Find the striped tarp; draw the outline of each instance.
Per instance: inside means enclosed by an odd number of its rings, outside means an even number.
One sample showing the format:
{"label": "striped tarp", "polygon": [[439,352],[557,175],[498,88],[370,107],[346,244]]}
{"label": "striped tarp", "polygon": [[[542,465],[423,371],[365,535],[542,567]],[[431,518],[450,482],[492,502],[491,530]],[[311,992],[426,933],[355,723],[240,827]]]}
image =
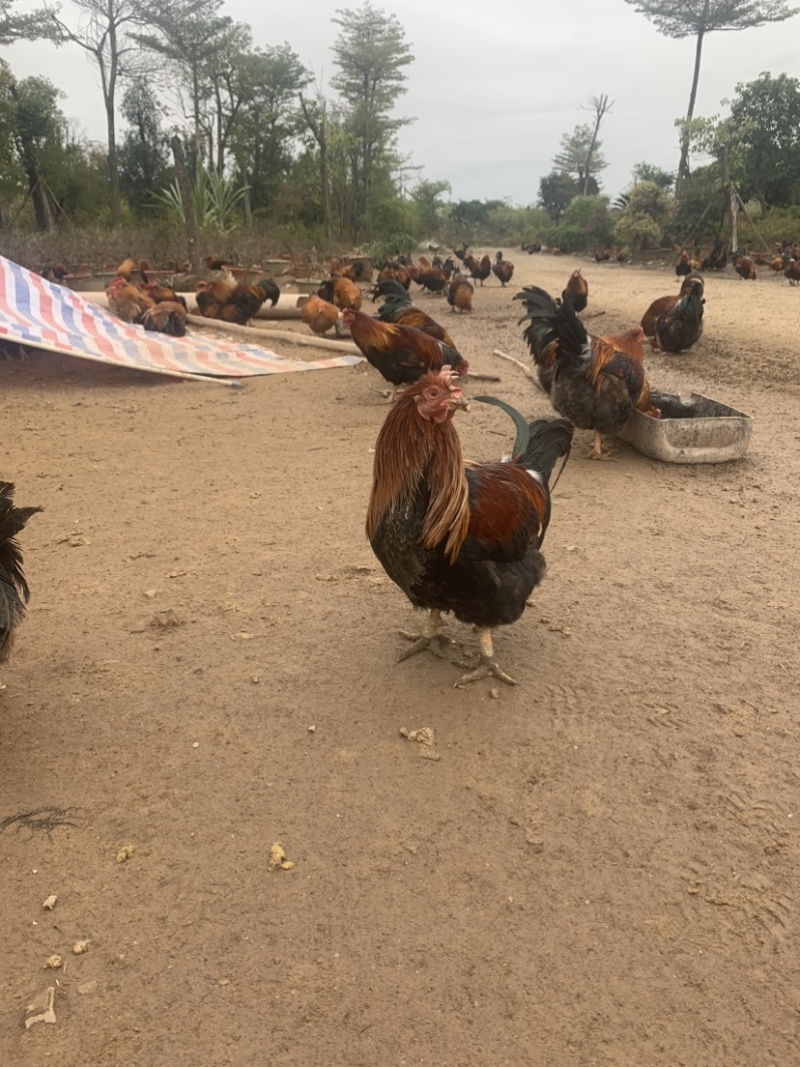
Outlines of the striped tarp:
{"label": "striped tarp", "polygon": [[126,324],[67,288],[52,283],[0,255],[0,339],[80,358],[161,374],[210,378],[232,378],[342,367],[360,362],[360,356],[345,355],[314,361],[292,360],[257,346],[194,335],[178,338],[144,331],[142,327]]}

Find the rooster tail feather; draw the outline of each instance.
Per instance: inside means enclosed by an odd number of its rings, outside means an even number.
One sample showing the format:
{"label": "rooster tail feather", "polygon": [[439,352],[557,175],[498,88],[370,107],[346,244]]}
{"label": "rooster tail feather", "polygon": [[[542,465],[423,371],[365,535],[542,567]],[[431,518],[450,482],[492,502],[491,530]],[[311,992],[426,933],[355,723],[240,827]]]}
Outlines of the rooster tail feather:
{"label": "rooster tail feather", "polygon": [[256,287],[264,293],[264,299],[270,301],[271,306],[276,306],[280,297],[280,288],[272,279],[263,279],[256,283]]}
{"label": "rooster tail feather", "polygon": [[529,320],[531,324],[525,332],[525,338],[531,348],[534,342],[544,348],[554,340],[558,341],[558,359],[568,367],[576,369],[585,362],[591,351],[587,331],[578,318],[569,298],[565,298],[559,306],[544,289],[533,286],[520,291],[514,298],[522,301],[527,313],[519,322]]}
{"label": "rooster tail feather", "polygon": [[29,590],[22,571],[22,551],[14,538],[25,526],[31,515],[42,510],[40,507],[17,508],[13,505],[14,484],[0,481],[0,631],[13,629],[21,619],[24,612],[24,604],[29,600]]}
{"label": "rooster tail feather", "polygon": [[531,422],[528,427],[528,443],[521,455],[515,457],[517,463],[529,470],[535,471],[541,474],[547,484],[557,460],[562,456],[566,460],[570,452],[573,435],[573,425],[566,419],[538,419]]}
{"label": "rooster tail feather", "polygon": [[473,397],[475,401],[495,406],[506,412],[514,423],[517,433],[511,457],[515,459],[524,452],[528,445],[530,434],[528,423],[520,413],[509,404],[495,397],[486,395]]}

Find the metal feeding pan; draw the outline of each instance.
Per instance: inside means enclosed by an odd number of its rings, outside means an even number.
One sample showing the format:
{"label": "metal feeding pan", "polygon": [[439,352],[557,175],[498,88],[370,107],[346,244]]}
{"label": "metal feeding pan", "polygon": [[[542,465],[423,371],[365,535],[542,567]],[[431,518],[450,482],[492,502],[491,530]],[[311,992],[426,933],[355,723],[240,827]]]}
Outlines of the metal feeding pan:
{"label": "metal feeding pan", "polygon": [[662,411],[660,419],[634,411],[617,435],[648,457],[665,462],[678,463],[720,463],[744,458],[747,453],[751,436],[753,421],[751,417],[725,404],[697,393],[681,396],[651,391],[651,404]]}

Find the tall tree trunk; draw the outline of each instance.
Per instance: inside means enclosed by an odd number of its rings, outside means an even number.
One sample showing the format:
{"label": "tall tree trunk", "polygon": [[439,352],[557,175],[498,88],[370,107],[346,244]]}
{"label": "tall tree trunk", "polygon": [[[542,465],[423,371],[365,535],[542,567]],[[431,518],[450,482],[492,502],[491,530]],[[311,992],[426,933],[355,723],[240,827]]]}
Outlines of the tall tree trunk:
{"label": "tall tree trunk", "polygon": [[183,145],[179,136],[173,135],[171,145],[175,167],[176,179],[180,190],[184,213],[184,218],[187,241],[187,253],[190,260],[194,261],[198,238],[198,222],[196,213],[191,181],[188,173]]}
{"label": "tall tree trunk", "polygon": [[[686,118],[687,122],[693,118],[698,86],[702,55],[702,50],[706,27],[710,0],[704,0],[703,12],[699,31],[697,37],[694,72]],[[688,131],[684,130],[681,141],[681,153],[676,183],[676,196],[680,195],[684,181],[689,175],[688,159],[689,155],[689,136]]]}
{"label": "tall tree trunk", "polygon": [[108,160],[110,187],[110,201],[112,225],[117,226],[121,225],[121,206],[118,161],[115,133],[114,99],[112,94],[106,101],[107,116]]}
{"label": "tall tree trunk", "polygon": [[737,226],[738,214],[738,197],[730,173],[729,148],[726,144],[720,147],[719,156],[723,181],[727,198],[727,212],[730,216],[731,226],[730,251],[732,257],[735,257],[738,251],[738,230]]}

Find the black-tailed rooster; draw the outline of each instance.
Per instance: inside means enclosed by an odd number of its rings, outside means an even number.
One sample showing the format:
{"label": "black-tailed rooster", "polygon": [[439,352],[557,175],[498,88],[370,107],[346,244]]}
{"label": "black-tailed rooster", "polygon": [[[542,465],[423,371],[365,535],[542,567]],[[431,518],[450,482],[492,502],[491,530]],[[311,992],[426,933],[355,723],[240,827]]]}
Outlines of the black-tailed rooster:
{"label": "black-tailed rooster", "polygon": [[14,485],[0,480],[0,663],[4,662],[9,654],[15,630],[24,618],[26,605],[29,599],[29,590],[22,569],[22,553],[16,538],[23,529],[31,515],[42,510],[39,506],[22,508],[14,506]]}
{"label": "black-tailed rooster", "polygon": [[388,416],[376,441],[373,478],[366,528],[372,548],[388,574],[417,608],[431,612],[421,635],[407,635],[414,643],[399,657],[401,661],[441,640],[438,631],[442,613],[452,612],[459,621],[478,627],[481,664],[457,682],[458,687],[491,675],[511,685],[515,681],[501,670],[493,657],[492,630],[520,619],[530,595],[545,573],[545,560],[540,550],[550,518],[549,476],[558,457],[569,455],[573,428],[564,420],[539,420],[528,425],[519,414],[501,403],[517,424],[517,440],[511,461],[466,465],[452,419],[456,409],[470,410],[448,366],[435,373],[429,373],[407,389]]}
{"label": "black-tailed rooster", "polygon": [[[614,433],[621,428],[634,409],[650,411],[650,393],[643,366],[640,329],[614,337],[593,337],[589,335],[567,298],[559,305],[543,289],[529,286],[515,298],[523,301],[530,324],[524,335],[532,350],[543,386],[549,392],[553,407],[577,427],[595,430],[595,440],[588,458],[603,459],[602,434]],[[547,371],[547,385],[542,379],[542,366]]]}

